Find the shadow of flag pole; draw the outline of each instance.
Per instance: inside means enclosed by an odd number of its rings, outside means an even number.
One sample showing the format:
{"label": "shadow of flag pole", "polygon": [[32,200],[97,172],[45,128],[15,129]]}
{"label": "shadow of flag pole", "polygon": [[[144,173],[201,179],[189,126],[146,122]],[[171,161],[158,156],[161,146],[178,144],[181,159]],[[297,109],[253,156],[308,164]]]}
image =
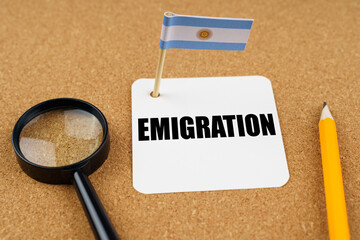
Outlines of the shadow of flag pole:
{"label": "shadow of flag pole", "polygon": [[151,94],[152,97],[156,97],[155,98],[160,96],[159,92],[160,84],[161,79],[164,65],[166,50],[162,49],[160,49],[160,54],[159,61],[157,67],[155,78],[154,89]]}

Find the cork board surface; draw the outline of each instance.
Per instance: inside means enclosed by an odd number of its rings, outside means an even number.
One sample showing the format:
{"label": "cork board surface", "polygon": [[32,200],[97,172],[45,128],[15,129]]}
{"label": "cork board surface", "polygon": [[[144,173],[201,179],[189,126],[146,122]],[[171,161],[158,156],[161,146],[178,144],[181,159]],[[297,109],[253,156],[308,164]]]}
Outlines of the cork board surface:
{"label": "cork board surface", "polygon": [[[73,186],[50,185],[37,182],[26,175],[17,164],[11,143],[12,128],[23,112],[41,101],[59,97],[73,97],[89,101],[101,109],[109,122],[111,145],[109,158],[99,170],[89,177],[92,182],[119,234],[122,239],[328,239],[328,234],[318,130],[318,123],[323,101],[327,101],[337,123],[338,134],[350,228],[352,239],[360,239],[360,164],[359,129],[360,81],[359,66],[360,34],[360,1],[354,0],[282,1],[237,0],[161,1],[130,0],[116,1],[8,1],[0,0],[0,123],[0,239],[93,239],[92,233]],[[153,78],[159,52],[158,48],[163,12],[169,10],[176,13],[209,16],[255,18],[246,51],[242,52],[183,50],[174,49],[168,50],[163,77],[194,77],[264,75],[272,81],[290,172],[290,181],[282,188],[143,195],[132,188],[131,111],[131,84],[138,78]]]}

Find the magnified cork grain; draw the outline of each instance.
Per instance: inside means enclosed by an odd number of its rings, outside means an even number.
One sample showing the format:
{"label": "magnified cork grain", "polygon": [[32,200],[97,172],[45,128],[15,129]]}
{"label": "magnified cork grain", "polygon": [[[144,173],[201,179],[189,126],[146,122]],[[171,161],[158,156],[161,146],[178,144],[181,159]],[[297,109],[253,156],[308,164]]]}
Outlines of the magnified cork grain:
{"label": "magnified cork grain", "polygon": [[[183,1],[146,1],[142,0],[102,1],[89,0],[67,1],[10,1],[0,0],[0,147],[0,239],[93,239],[92,233],[73,186],[50,185],[37,182],[26,175],[17,164],[11,143],[12,128],[22,113],[39,102],[58,97],[73,97],[91,102],[105,114],[109,123],[111,146],[109,158],[90,178],[120,237],[126,239],[328,239],[326,211],[318,131],[318,123],[323,101],[327,102],[337,123],[337,127],[350,229],[352,239],[360,239],[360,149],[359,144],[360,68],[360,3],[356,0],[285,1],[281,0]],[[159,40],[164,11],[193,15],[255,18],[246,50],[242,52],[220,51],[205,51],[174,49],[167,51],[164,72],[164,78],[258,75],[264,75],[272,81],[285,147],[290,175],[289,183],[280,188],[143,195],[132,188],[131,105],[131,84],[138,78],[154,78],[159,52]]]}

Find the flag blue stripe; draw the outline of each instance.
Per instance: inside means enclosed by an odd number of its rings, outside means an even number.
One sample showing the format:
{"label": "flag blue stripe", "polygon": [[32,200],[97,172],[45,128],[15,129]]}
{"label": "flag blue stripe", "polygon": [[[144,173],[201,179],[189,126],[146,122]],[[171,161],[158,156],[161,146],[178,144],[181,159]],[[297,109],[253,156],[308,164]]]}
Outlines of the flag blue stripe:
{"label": "flag blue stripe", "polygon": [[189,26],[198,27],[219,28],[242,29],[251,29],[253,22],[253,20],[222,19],[206,18],[197,17],[181,16],[175,16],[169,17],[165,15],[163,21],[163,25],[166,26]]}
{"label": "flag blue stripe", "polygon": [[226,50],[237,51],[241,51],[245,50],[246,44],[247,43],[233,43],[213,42],[193,41],[180,41],[176,40],[170,41],[164,41],[160,40],[160,48],[165,50],[168,49],[172,48],[191,49],[214,50]]}

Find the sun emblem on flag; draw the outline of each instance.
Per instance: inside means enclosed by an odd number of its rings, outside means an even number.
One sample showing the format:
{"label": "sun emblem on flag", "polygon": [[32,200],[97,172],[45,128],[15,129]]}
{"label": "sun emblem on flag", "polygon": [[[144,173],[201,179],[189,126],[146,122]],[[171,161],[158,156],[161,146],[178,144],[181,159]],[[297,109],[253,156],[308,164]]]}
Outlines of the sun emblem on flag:
{"label": "sun emblem on flag", "polygon": [[212,35],[212,34],[211,30],[207,29],[203,29],[197,32],[199,33],[197,34],[198,38],[202,40],[206,40],[210,38]]}

